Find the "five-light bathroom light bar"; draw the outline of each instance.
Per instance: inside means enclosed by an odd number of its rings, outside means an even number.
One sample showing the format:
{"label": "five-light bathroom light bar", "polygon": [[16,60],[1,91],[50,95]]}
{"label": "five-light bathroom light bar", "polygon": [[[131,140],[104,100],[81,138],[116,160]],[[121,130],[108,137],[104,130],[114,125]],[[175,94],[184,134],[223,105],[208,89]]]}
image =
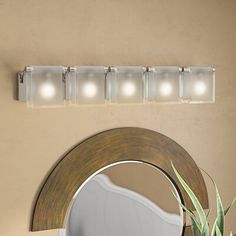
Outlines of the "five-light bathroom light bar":
{"label": "five-light bathroom light bar", "polygon": [[215,69],[212,67],[196,67],[196,66],[184,68],[176,66],[156,66],[152,67],[130,66],[105,67],[103,66],[77,66],[73,67],[55,66],[27,66],[23,72],[18,73],[19,96],[19,100],[26,102],[29,106],[34,107],[63,106],[66,104],[73,105],[85,104],[126,103],[210,103],[214,102],[215,96]]}

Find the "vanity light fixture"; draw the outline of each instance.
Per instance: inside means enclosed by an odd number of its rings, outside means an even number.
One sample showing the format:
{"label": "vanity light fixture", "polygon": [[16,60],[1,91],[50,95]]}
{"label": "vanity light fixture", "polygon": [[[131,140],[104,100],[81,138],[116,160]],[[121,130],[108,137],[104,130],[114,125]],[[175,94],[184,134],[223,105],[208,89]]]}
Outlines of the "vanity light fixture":
{"label": "vanity light fixture", "polygon": [[182,88],[181,77],[182,68],[171,66],[166,66],[164,67],[151,67],[149,68],[147,73],[146,74],[146,99],[150,102],[154,102],[167,103],[165,102],[176,103],[181,102],[181,92]]}
{"label": "vanity light fixture", "polygon": [[24,71],[18,74],[19,96],[19,101],[25,101],[31,107],[38,107],[59,106],[63,106],[65,103],[65,81],[64,76],[67,68],[60,66],[30,66],[26,67]]}
{"label": "vanity light fixture", "polygon": [[182,79],[183,81],[183,94],[182,96],[184,100],[190,103],[203,103],[214,102],[215,98],[215,69],[211,67],[187,67],[189,68],[184,68],[183,73]]}
{"label": "vanity light fixture", "polygon": [[99,66],[77,66],[75,67],[69,67],[66,76],[66,99],[72,102],[70,104],[100,104],[105,103],[106,95],[105,97],[106,80],[106,76],[108,69],[107,67]]}
{"label": "vanity light fixture", "polygon": [[110,71],[107,75],[107,96],[108,100],[112,103],[143,103],[144,101],[144,94],[145,90],[144,89],[145,75],[146,67],[130,66],[131,67],[125,66],[120,66],[118,67],[112,67],[111,66]]}
{"label": "vanity light fixture", "polygon": [[185,68],[174,66],[155,66],[151,67],[133,66],[118,66],[114,67],[96,66],[75,66],[71,67],[57,66],[29,66],[22,72],[18,73],[19,95],[17,100],[25,102],[31,107],[41,107],[64,106],[67,100],[69,105],[117,103],[184,103],[211,103],[215,101],[215,69],[212,67],[189,67]]}

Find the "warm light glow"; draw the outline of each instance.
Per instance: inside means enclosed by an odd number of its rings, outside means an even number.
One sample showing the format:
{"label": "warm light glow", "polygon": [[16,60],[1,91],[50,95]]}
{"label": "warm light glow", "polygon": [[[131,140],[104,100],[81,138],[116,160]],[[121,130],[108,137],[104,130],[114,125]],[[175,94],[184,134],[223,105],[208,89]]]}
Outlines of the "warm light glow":
{"label": "warm light glow", "polygon": [[55,86],[52,84],[48,82],[44,82],[46,83],[43,83],[40,87],[39,91],[41,96],[45,99],[50,99],[54,97],[56,93]]}
{"label": "warm light glow", "polygon": [[163,96],[167,96],[171,95],[173,89],[172,85],[168,82],[163,82],[161,85],[159,90],[161,95]]}
{"label": "warm light glow", "polygon": [[206,84],[205,83],[201,81],[196,81],[198,82],[195,82],[194,86],[194,90],[195,94],[200,96],[204,94],[205,93],[207,88],[206,89]]}
{"label": "warm light glow", "polygon": [[83,92],[84,96],[89,97],[87,98],[91,98],[95,96],[96,96],[97,92],[97,87],[94,83],[90,82],[86,83],[83,87]]}
{"label": "warm light glow", "polygon": [[131,82],[126,82],[122,84],[122,89],[121,89],[124,96],[125,96],[129,97],[134,95],[136,90],[135,84]]}

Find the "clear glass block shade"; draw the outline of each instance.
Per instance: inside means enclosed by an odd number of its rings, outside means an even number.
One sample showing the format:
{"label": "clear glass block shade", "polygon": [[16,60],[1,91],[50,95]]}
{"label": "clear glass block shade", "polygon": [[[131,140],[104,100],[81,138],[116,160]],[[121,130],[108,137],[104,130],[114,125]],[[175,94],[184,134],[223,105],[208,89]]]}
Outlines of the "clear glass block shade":
{"label": "clear glass block shade", "polygon": [[24,72],[25,74],[24,76],[26,80],[27,101],[29,106],[36,107],[59,106],[63,106],[65,98],[65,87],[64,76],[65,68],[62,66],[32,66]]}
{"label": "clear glass block shade", "polygon": [[114,103],[142,103],[144,100],[144,76],[145,68],[141,67],[115,67],[110,70],[112,71],[108,73],[107,78],[107,92],[107,96],[110,101]]}
{"label": "clear glass block shade", "polygon": [[147,73],[146,74],[146,99],[151,102],[180,102],[181,90],[181,69],[178,67],[167,66],[165,67],[151,67]]}
{"label": "clear glass block shade", "polygon": [[75,67],[71,68],[67,75],[66,79],[67,83],[67,99],[71,100],[72,105],[73,104],[100,104],[105,103],[105,84],[106,74],[107,70],[106,67],[98,66],[92,67],[88,66],[82,67],[83,66],[79,67]]}
{"label": "clear glass block shade", "polygon": [[215,69],[212,67],[188,67],[190,68],[185,68],[183,74],[183,100],[192,103],[210,102],[214,102],[215,98]]}

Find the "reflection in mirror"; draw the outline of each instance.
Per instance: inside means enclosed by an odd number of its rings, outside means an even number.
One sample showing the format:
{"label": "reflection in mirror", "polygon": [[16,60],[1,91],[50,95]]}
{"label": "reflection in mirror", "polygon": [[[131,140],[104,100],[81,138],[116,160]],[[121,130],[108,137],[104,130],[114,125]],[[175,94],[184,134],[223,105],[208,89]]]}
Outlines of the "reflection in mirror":
{"label": "reflection in mirror", "polygon": [[168,178],[158,169],[150,165],[138,162],[121,162],[106,168],[90,178],[82,188],[78,192],[75,196],[67,219],[65,232],[66,236],[168,236],[181,236],[183,227],[183,215],[177,201],[173,195],[171,189],[176,192],[175,188]]}

